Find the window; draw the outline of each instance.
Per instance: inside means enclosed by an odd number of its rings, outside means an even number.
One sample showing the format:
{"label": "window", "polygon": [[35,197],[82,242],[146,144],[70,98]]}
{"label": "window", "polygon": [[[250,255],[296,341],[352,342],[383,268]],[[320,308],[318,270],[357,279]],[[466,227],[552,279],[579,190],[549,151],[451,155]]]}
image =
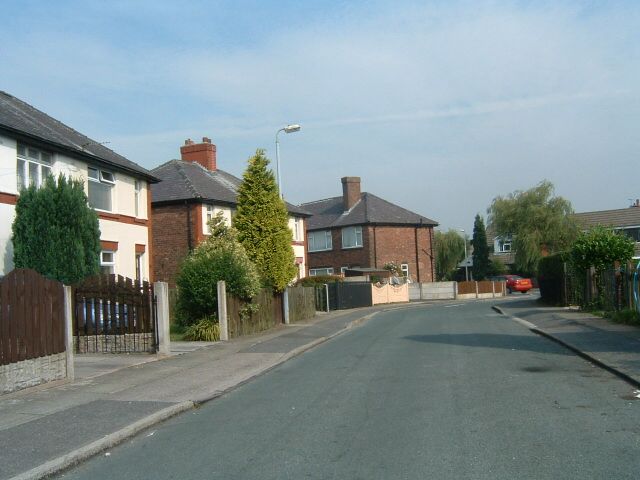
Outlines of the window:
{"label": "window", "polygon": [[100,266],[102,274],[115,274],[115,251],[101,251],[101,261]]}
{"label": "window", "polygon": [[623,231],[624,234],[636,242],[640,242],[640,228],[634,227],[636,228],[625,228]]}
{"label": "window", "polygon": [[311,276],[332,275],[334,271],[332,267],[328,267],[326,268],[318,268],[310,269],[309,271],[309,275]]}
{"label": "window", "polygon": [[17,149],[17,187],[18,191],[31,185],[35,185],[37,187],[41,187],[46,177],[52,174],[51,166],[52,158],[51,154],[22,144],[18,144]]}
{"label": "window", "polygon": [[310,252],[332,250],[332,238],[330,229],[324,231],[317,231],[308,233],[308,249]]}
{"label": "window", "polygon": [[296,241],[302,241],[303,239],[303,226],[302,222],[303,222],[301,218],[295,218],[294,221],[293,236],[293,240]]}
{"label": "window", "polygon": [[407,263],[403,263],[402,265],[401,263],[401,269],[400,267],[403,276],[409,278],[409,266]]}
{"label": "window", "polygon": [[135,216],[138,217],[139,215],[139,211],[140,191],[140,181],[136,180],[135,179],[134,186],[134,196]]}
{"label": "window", "polygon": [[348,227],[342,229],[342,248],[355,248],[363,246],[362,235],[362,226],[357,226],[355,227]]}
{"label": "window", "polygon": [[495,251],[498,253],[506,253],[511,251],[512,243],[512,239],[513,238],[509,237],[504,238],[498,237],[495,242]]}
{"label": "window", "polygon": [[88,195],[89,205],[98,210],[111,211],[112,209],[112,189],[115,184],[115,178],[113,173],[90,167],[88,169]]}
{"label": "window", "polygon": [[143,280],[142,275],[144,271],[143,262],[143,258],[144,254],[142,253],[136,253],[135,258],[136,280],[141,281]]}

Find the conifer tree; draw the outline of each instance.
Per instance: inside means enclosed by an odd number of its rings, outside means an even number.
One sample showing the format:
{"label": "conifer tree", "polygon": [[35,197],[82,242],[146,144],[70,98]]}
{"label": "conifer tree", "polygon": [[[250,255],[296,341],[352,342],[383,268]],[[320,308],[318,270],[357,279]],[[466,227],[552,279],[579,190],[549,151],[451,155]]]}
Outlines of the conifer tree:
{"label": "conifer tree", "polygon": [[474,225],[472,243],[473,252],[472,254],[473,264],[472,268],[473,278],[476,280],[483,280],[489,275],[491,268],[491,263],[489,257],[489,248],[487,241],[486,232],[484,222],[481,216],[477,214],[474,221]]}
{"label": "conifer tree", "polygon": [[31,268],[48,277],[71,285],[88,276],[99,273],[100,235],[97,213],[88,205],[83,183],[78,180],[68,179],[62,175],[56,180],[49,175],[40,189],[32,186],[21,191],[16,205],[15,218],[12,227],[12,239],[14,250],[14,264],[16,268]]}
{"label": "conifer tree", "polygon": [[297,272],[292,245],[292,233],[288,226],[288,213],[284,202],[280,197],[273,173],[268,167],[269,162],[263,149],[258,149],[255,155],[249,159],[247,168],[243,176],[243,180],[238,190],[237,211],[234,220],[234,225],[238,232],[238,238],[245,248],[249,257],[257,267],[263,286],[272,288],[276,291],[283,291]]}

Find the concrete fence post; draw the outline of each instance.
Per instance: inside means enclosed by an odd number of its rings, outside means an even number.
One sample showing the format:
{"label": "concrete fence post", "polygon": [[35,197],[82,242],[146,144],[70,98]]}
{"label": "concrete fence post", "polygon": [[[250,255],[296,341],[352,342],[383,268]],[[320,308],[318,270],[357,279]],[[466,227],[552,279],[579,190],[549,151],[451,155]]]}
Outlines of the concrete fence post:
{"label": "concrete fence post", "polygon": [[157,328],[158,328],[158,344],[157,348],[159,354],[168,355],[170,354],[170,320],[169,297],[169,293],[168,284],[165,282],[157,282],[153,283],[156,300]]}
{"label": "concrete fence post", "polygon": [[478,283],[477,281],[473,282],[475,283],[475,287],[476,299],[479,298],[479,292]]}
{"label": "concrete fence post", "polygon": [[496,282],[492,281],[492,298],[495,298],[496,297],[495,292],[496,294],[495,289],[495,283]]}
{"label": "concrete fence post", "polygon": [[218,313],[220,336],[220,341],[229,341],[228,326],[227,310],[226,295],[226,281],[218,281],[217,286],[218,309]]}
{"label": "concrete fence post", "polygon": [[283,316],[284,324],[288,324],[290,323],[289,314],[289,289],[287,286],[283,292]]}
{"label": "concrete fence post", "polygon": [[64,286],[64,301],[65,323],[65,339],[67,380],[73,381],[75,377],[74,366],[74,356],[75,354],[74,349],[73,312],[73,291],[71,286]]}
{"label": "concrete fence post", "polygon": [[453,287],[454,299],[457,299],[458,297],[458,282],[453,282]]}

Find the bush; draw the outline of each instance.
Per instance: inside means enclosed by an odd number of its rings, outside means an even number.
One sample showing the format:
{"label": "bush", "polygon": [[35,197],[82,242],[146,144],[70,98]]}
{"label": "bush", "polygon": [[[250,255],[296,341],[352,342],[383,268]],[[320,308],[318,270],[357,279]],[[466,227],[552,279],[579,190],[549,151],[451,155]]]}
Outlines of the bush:
{"label": "bush", "polygon": [[211,316],[202,319],[196,323],[187,327],[184,334],[184,339],[191,341],[219,341],[220,339],[219,323],[215,317]]}
{"label": "bush", "polygon": [[225,225],[224,217],[220,214],[210,221],[211,236],[201,244],[184,260],[176,281],[178,288],[177,313],[179,322],[188,325],[207,317],[217,314],[217,281],[225,280],[228,292],[240,298],[248,300],[257,294],[260,286],[257,272],[255,267],[249,259],[244,249],[237,240],[234,229]]}
{"label": "bush", "polygon": [[328,283],[341,282],[344,280],[343,277],[335,275],[320,275],[316,276],[310,276],[299,279],[294,286],[313,286],[320,285]]}

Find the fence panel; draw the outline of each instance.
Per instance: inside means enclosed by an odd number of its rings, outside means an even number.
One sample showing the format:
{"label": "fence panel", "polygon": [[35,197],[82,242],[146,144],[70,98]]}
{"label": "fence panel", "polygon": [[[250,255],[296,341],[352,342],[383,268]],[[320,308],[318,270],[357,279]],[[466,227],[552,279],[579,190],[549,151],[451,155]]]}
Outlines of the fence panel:
{"label": "fence panel", "polygon": [[[262,289],[250,302],[246,302],[227,293],[227,310],[229,338],[233,338],[260,332],[271,328],[279,324],[283,323],[282,298],[282,294],[273,294],[271,289]],[[254,307],[247,307],[247,305],[254,305]]]}
{"label": "fence panel", "polygon": [[459,295],[466,294],[476,294],[476,282],[472,281],[467,281],[463,282],[458,282],[458,293]]}
{"label": "fence panel", "polygon": [[493,293],[493,281],[484,280],[482,281],[478,281],[477,284],[478,290],[478,294],[489,294]]}
{"label": "fence panel", "polygon": [[0,282],[0,365],[4,365],[65,352],[64,330],[65,326],[64,313],[64,289],[61,283],[45,278],[33,270],[27,269],[16,269],[5,276]]}
{"label": "fence panel", "polygon": [[289,305],[289,321],[292,323],[314,317],[316,309],[315,304],[315,287],[300,287],[293,287],[288,289]]}
{"label": "fence panel", "polygon": [[329,302],[330,310],[334,310],[356,308],[369,306],[373,306],[371,283],[367,282],[336,282],[329,285]]}
{"label": "fence panel", "polygon": [[152,285],[148,282],[141,282],[117,275],[98,275],[84,280],[74,287],[75,306],[73,323],[77,353],[114,353],[155,352],[157,347],[157,332],[154,295]]}

